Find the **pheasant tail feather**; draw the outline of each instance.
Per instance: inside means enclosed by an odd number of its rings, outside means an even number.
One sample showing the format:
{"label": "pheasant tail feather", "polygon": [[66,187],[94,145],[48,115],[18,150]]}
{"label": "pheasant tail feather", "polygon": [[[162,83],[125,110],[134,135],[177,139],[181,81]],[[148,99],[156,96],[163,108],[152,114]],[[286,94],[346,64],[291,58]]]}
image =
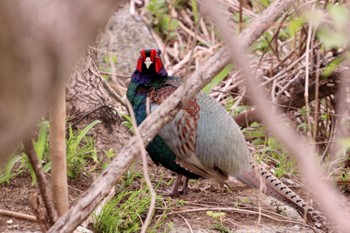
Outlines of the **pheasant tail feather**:
{"label": "pheasant tail feather", "polygon": [[303,217],[306,211],[307,220],[311,222],[316,223],[318,228],[324,228],[324,224],[325,218],[318,212],[312,207],[307,205],[303,199],[288,187],[281,182],[278,178],[261,166],[256,165],[255,163],[251,162],[251,169],[242,171],[235,177],[242,182],[252,187],[256,188],[260,188],[261,185],[263,185],[262,189],[264,193],[277,199],[289,205],[297,210]]}

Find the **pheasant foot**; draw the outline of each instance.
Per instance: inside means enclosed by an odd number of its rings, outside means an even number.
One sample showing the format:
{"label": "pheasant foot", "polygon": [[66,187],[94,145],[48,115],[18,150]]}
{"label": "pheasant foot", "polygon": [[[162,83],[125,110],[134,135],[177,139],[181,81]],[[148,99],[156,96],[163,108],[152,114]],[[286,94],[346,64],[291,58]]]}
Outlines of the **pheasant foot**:
{"label": "pheasant foot", "polygon": [[[188,186],[189,178],[185,177],[183,175],[178,175],[171,189],[169,196],[173,197],[177,197],[181,194],[182,195],[186,195],[188,192],[189,191]],[[182,188],[183,189],[179,189],[179,185],[180,185],[182,181],[183,183]],[[184,177],[184,182],[183,179],[183,177]]]}
{"label": "pheasant foot", "polygon": [[169,195],[169,196],[175,198],[173,197],[178,197],[180,195],[179,188],[180,183],[181,185],[183,175],[178,175],[171,189],[171,191]]}
{"label": "pheasant foot", "polygon": [[188,188],[189,178],[187,177],[185,177],[182,188],[183,189],[179,190],[180,195],[181,194],[184,195],[188,194],[189,190]]}

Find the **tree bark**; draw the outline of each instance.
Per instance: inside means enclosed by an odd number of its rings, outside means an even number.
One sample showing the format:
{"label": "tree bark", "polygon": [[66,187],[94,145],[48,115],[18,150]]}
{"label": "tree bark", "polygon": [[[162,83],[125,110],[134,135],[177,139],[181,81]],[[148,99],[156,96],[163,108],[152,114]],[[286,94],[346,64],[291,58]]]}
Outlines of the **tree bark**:
{"label": "tree bark", "polygon": [[82,128],[93,121],[97,119],[101,121],[101,124],[97,124],[94,128],[90,130],[89,134],[95,138],[97,147],[99,151],[110,150],[111,148],[117,153],[129,139],[132,133],[122,124],[122,119],[118,114],[116,109],[117,103],[109,97],[103,87],[101,78],[98,73],[98,69],[96,63],[96,54],[91,50],[89,50],[86,57],[82,58],[77,70],[73,74],[67,81],[66,90],[67,113],[69,117],[69,121],[75,128]]}

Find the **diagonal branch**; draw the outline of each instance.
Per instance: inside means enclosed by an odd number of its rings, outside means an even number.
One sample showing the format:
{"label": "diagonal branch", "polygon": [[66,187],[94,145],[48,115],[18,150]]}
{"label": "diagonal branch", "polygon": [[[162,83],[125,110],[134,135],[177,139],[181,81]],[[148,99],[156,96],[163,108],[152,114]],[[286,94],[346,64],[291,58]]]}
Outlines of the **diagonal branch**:
{"label": "diagonal branch", "polygon": [[276,114],[271,114],[272,105],[264,97],[263,90],[257,85],[257,81],[250,70],[248,59],[244,52],[243,46],[239,46],[241,40],[240,36],[232,38],[232,33],[227,32],[226,22],[217,16],[217,12],[213,0],[206,0],[207,13],[219,30],[227,45],[227,50],[232,56],[232,60],[245,78],[247,86],[251,91],[251,94],[261,115],[271,131],[285,146],[295,156],[301,173],[306,179],[305,181],[307,186],[311,190],[312,194],[320,204],[328,218],[333,222],[340,232],[348,232],[350,228],[349,215],[342,207],[344,206],[342,202],[339,194],[332,185],[326,182],[319,166],[317,165],[315,156],[316,152],[313,145],[305,145],[301,139],[292,128],[278,117],[281,113],[276,110]]}
{"label": "diagonal branch", "polygon": [[29,160],[35,172],[36,177],[37,177],[39,189],[41,194],[50,223],[48,224],[53,225],[59,216],[53,206],[51,190],[43,170],[40,162],[35,152],[32,142],[30,138],[28,138],[22,143],[24,144],[24,148],[27,154]]}
{"label": "diagonal branch", "polygon": [[[85,196],[83,196],[79,202],[58,220],[54,226],[50,228],[49,232],[71,232],[85,219],[90,215],[95,208],[109,192],[113,185],[120,179],[122,175],[128,168],[132,162],[140,152],[136,136],[130,139],[128,144],[119,152],[117,157],[111,162],[109,166],[96,180],[91,186]],[[221,51],[206,62],[199,71],[194,74],[188,79],[153,113],[139,127],[142,139],[146,145],[155,136],[164,125],[174,118],[176,114],[187,100],[196,94],[203,87],[230,62],[230,58],[223,49]],[[288,9],[289,5],[295,1],[287,0],[277,0],[258,17],[254,23],[241,34],[240,39],[244,46],[248,46],[261,36],[262,33],[281,15],[283,11]]]}

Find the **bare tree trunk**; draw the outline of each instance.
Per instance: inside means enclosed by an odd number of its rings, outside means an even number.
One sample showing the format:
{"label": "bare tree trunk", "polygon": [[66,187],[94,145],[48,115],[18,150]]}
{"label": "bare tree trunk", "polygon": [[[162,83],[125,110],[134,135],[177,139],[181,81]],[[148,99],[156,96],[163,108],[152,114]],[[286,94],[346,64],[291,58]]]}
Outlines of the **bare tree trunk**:
{"label": "bare tree trunk", "polygon": [[52,166],[51,170],[52,184],[53,202],[59,216],[63,215],[67,211],[69,207],[68,196],[67,175],[66,152],[65,134],[66,122],[66,116],[65,93],[65,82],[58,82],[52,102],[53,107],[50,111],[50,154]]}
{"label": "bare tree trunk", "polygon": [[69,117],[69,121],[74,127],[81,128],[97,119],[103,122],[95,126],[89,133],[93,135],[96,141],[96,145],[99,151],[110,150],[112,147],[115,152],[119,151],[128,140],[131,135],[130,131],[122,124],[122,120],[115,110],[116,102],[112,101],[103,88],[101,77],[98,74],[98,70],[96,64],[96,55],[90,50],[87,56],[81,60],[77,70],[68,80],[66,88],[67,113]]}

